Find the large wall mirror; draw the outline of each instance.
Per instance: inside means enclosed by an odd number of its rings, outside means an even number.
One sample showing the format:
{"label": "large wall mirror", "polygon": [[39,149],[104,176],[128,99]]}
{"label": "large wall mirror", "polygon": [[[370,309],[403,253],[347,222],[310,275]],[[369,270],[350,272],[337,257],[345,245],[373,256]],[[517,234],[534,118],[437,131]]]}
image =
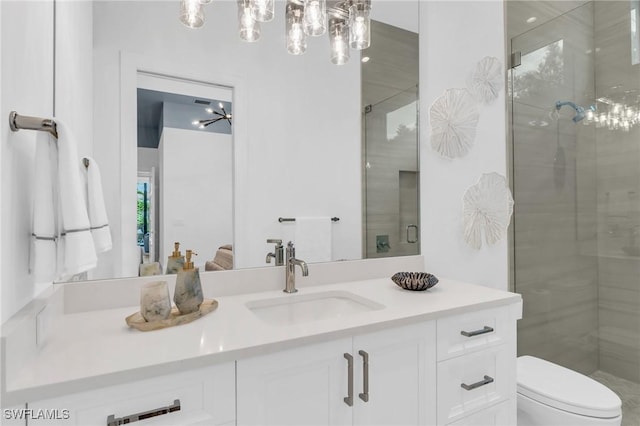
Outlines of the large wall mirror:
{"label": "large wall mirror", "polygon": [[[308,39],[305,55],[288,55],[285,40],[285,2],[277,1],[274,21],[262,24],[260,41],[246,44],[238,37],[237,2],[219,0],[205,6],[205,26],[196,30],[187,28],[178,19],[180,1],[99,1],[93,3],[93,44],[94,126],[93,157],[100,163],[114,245],[111,251],[100,255],[98,268],[89,273],[90,279],[138,276],[140,263],[159,261],[163,269],[176,241],[197,252],[196,265],[203,267],[223,245],[232,247],[234,269],[266,266],[266,254],[274,249],[267,239],[296,240],[303,231],[302,221],[279,221],[279,218],[301,219],[332,218],[323,242],[312,239],[323,250],[296,242],[297,257],[310,262],[419,254],[418,173],[418,0],[404,1],[372,0],[372,47],[362,51],[351,50],[351,59],[341,67],[331,63],[328,35]],[[201,120],[222,115],[223,119],[201,130]]]}

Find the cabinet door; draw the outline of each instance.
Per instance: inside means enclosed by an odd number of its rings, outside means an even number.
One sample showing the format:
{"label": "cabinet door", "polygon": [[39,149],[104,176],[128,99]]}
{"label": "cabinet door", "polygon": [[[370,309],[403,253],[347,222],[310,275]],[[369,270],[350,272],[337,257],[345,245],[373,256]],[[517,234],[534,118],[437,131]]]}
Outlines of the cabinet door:
{"label": "cabinet door", "polygon": [[[354,425],[431,425],[436,423],[436,369],[435,322],[428,322],[353,337],[353,355],[357,359],[355,376]],[[365,397],[364,385],[368,374],[368,391]],[[365,369],[364,360],[368,360],[368,365]]]}
{"label": "cabinet door", "polygon": [[29,402],[30,416],[29,425],[52,425],[103,426],[107,424],[109,417],[113,416],[113,420],[121,419],[123,423],[134,422],[125,418],[138,417],[141,425],[194,425],[198,424],[221,425],[235,421],[234,403],[235,367],[233,361],[204,368],[103,388],[81,393],[67,395],[51,399]]}
{"label": "cabinet door", "polygon": [[352,409],[344,401],[348,391],[348,362],[344,354],[351,355],[352,339],[346,338],[320,344],[316,344],[237,361],[237,424],[242,425],[297,425],[350,425],[352,421]]}
{"label": "cabinet door", "polygon": [[509,402],[507,401],[485,409],[455,422],[450,424],[452,426],[507,426],[514,425],[517,424],[509,421]]}
{"label": "cabinet door", "polygon": [[502,401],[516,397],[512,393],[515,387],[515,380],[512,376],[513,364],[511,360],[515,358],[510,345],[502,345],[438,363],[438,424],[447,424],[479,410]]}

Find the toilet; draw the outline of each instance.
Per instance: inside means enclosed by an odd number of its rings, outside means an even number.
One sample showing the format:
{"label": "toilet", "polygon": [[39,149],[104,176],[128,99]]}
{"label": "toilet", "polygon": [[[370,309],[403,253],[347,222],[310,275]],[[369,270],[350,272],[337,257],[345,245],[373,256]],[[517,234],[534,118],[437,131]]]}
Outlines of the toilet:
{"label": "toilet", "polygon": [[518,426],[620,426],[622,417],[621,413],[621,400],[612,390],[590,378],[574,371],[541,359],[530,356],[522,356],[517,359],[517,414]]}

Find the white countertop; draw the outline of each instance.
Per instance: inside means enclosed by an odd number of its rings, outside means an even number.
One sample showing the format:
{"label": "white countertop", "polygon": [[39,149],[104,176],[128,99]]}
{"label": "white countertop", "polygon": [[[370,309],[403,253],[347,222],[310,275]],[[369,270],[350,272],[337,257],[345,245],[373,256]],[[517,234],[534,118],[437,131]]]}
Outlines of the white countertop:
{"label": "white countertop", "polygon": [[[289,348],[394,326],[433,319],[448,315],[521,302],[520,295],[479,286],[443,279],[433,288],[424,292],[413,292],[400,289],[388,278],[302,288],[298,293],[290,295],[277,291],[236,295],[216,298],[220,305],[215,311],[189,324],[150,332],[143,332],[126,327],[125,317],[137,311],[138,307],[122,308],[61,315],[55,322],[48,342],[39,350],[34,359],[25,363],[19,371],[8,372],[4,397],[15,404],[156,376]],[[273,297],[296,297],[302,295],[336,290],[347,291],[385,306],[383,309],[353,314],[342,317],[285,326],[276,326],[265,323],[245,306],[246,302]]]}

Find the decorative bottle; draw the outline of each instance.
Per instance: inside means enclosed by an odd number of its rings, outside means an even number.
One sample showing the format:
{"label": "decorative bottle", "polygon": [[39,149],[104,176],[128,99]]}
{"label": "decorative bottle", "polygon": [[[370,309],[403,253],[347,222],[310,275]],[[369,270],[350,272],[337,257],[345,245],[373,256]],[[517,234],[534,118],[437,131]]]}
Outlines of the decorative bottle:
{"label": "decorative bottle", "polygon": [[198,310],[204,299],[199,274],[199,268],[194,268],[194,264],[191,261],[192,254],[196,254],[190,250],[186,250],[186,261],[182,269],[178,269],[174,294],[174,301],[181,315],[189,314]]}
{"label": "decorative bottle", "polygon": [[167,264],[166,274],[177,274],[180,269],[182,269],[185,263],[185,259],[179,250],[180,243],[175,241],[174,246],[174,250],[171,256],[168,257]]}

